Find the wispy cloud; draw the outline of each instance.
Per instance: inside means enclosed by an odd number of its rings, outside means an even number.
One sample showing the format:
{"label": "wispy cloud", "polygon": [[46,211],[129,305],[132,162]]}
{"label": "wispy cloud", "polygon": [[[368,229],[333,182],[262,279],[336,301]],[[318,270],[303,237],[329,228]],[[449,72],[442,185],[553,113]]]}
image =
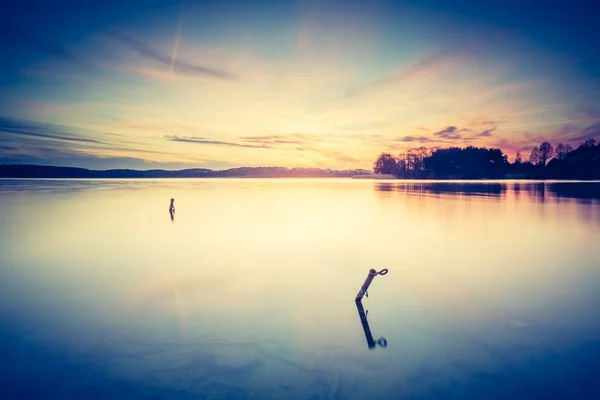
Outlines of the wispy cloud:
{"label": "wispy cloud", "polygon": [[271,148],[273,147],[265,144],[249,144],[233,142],[215,140],[207,138],[201,137],[185,137],[170,135],[172,136],[164,136],[164,138],[170,141],[177,142],[192,143],[202,145],[209,145],[228,146],[232,147],[253,148]]}
{"label": "wispy cloud", "polygon": [[585,106],[583,107],[579,107],[578,110],[579,111],[588,117],[591,118],[600,120],[600,107],[592,106]]}
{"label": "wispy cloud", "polygon": [[[209,166],[199,160],[198,162],[160,162],[152,161],[142,158],[126,156],[127,157],[101,156],[79,152],[68,149],[63,150],[52,148],[46,149],[37,149],[35,153],[29,153],[21,151],[5,152],[0,149],[0,164],[23,164],[46,165],[74,167],[79,167],[102,170],[118,168],[135,169],[168,169],[205,168]],[[222,163],[224,167],[230,167],[234,164],[226,163]],[[209,164],[213,166],[215,162]]]}
{"label": "wispy cloud", "polygon": [[431,138],[424,136],[404,136],[404,137],[397,139],[397,141],[404,142],[418,142],[423,143],[430,142],[431,140]]}
{"label": "wispy cloud", "polygon": [[582,139],[585,138],[585,140],[592,138],[596,139],[600,138],[600,122],[599,122],[584,128],[584,129],[581,130]]}
{"label": "wispy cloud", "polygon": [[142,148],[129,148],[118,145],[100,145],[89,143],[54,141],[43,140],[37,137],[19,137],[15,136],[7,139],[7,145],[0,146],[0,164],[37,164],[63,166],[70,166],[97,169],[124,168],[145,169],[158,168],[173,169],[209,167],[214,168],[218,166],[228,167],[235,165],[217,160],[199,157],[183,157],[179,154],[175,157],[164,151],[155,151]]}
{"label": "wispy cloud", "polygon": [[174,51],[170,57],[160,52],[153,48],[153,47],[123,33],[115,30],[110,30],[108,33],[113,39],[126,46],[133,49],[143,56],[160,63],[169,68],[170,71],[178,71],[190,74],[198,74],[215,78],[234,81],[238,79],[237,75],[225,70],[199,65],[193,65],[175,58],[176,54]]}
{"label": "wispy cloud", "polygon": [[174,68],[181,39],[181,33],[183,22],[183,14],[180,14],[179,17],[177,29],[177,32],[174,39],[173,47],[171,53],[171,60],[169,68],[169,72],[172,73]]}
{"label": "wispy cloud", "polygon": [[12,151],[17,150],[17,148],[13,146],[0,145],[0,150],[7,151]]}
{"label": "wispy cloud", "polygon": [[600,122],[595,123],[584,127],[579,127],[572,124],[567,124],[553,132],[549,132],[545,134],[535,135],[528,133],[524,134],[528,145],[534,146],[545,140],[549,141],[553,144],[563,143],[572,145],[574,147],[578,146],[589,139],[600,139]]}
{"label": "wispy cloud", "polygon": [[46,124],[38,124],[30,122],[7,118],[0,117],[0,132],[41,138],[75,142],[96,143],[102,143],[93,139],[81,137],[68,133],[55,126]]}
{"label": "wispy cloud", "polygon": [[546,126],[558,125],[571,124],[581,122],[594,122],[600,120],[600,118],[584,118],[582,119],[575,119],[556,121],[548,121],[526,124],[516,125],[512,125],[503,127],[502,126],[503,130],[529,128],[533,127]]}
{"label": "wispy cloud", "polygon": [[509,155],[513,155],[518,151],[524,152],[523,156],[544,141],[548,141],[555,146],[559,143],[569,144],[575,147],[580,145],[587,140],[592,138],[596,139],[600,139],[600,122],[582,128],[572,124],[567,124],[555,131],[551,131],[536,133],[524,132],[522,138],[516,137],[509,139],[505,137],[500,137],[491,145],[501,148],[504,153]]}
{"label": "wispy cloud", "polygon": [[568,135],[580,131],[580,128],[574,124],[568,123],[559,129],[558,134],[562,136],[563,135]]}
{"label": "wispy cloud", "polygon": [[[81,165],[90,165],[86,160],[87,156],[90,160],[109,158],[123,160],[129,157],[138,160],[146,159],[150,162],[154,160],[168,159],[170,154],[162,149],[156,149],[140,141],[131,141],[123,140],[121,135],[109,134],[98,131],[82,130],[86,133],[73,133],[81,130],[71,127],[55,125],[43,122],[37,122],[0,117],[0,132],[3,136],[3,145],[0,149],[2,157],[6,160],[27,160],[41,162],[48,159],[51,165],[53,159],[66,161],[75,160],[84,163]],[[92,138],[102,136],[107,139],[103,141]]]}
{"label": "wispy cloud", "polygon": [[392,75],[355,89],[349,90],[346,97],[352,97],[364,95],[374,91],[404,82],[412,79],[424,72],[447,67],[448,64],[454,60],[459,60],[469,55],[473,54],[474,51],[493,40],[506,34],[503,32],[495,35],[484,35],[478,38],[454,47],[445,48],[433,53],[408,67],[400,70],[396,72]]}
{"label": "wispy cloud", "polygon": [[494,132],[497,128],[495,127],[493,128],[487,129],[477,134],[476,137],[488,137],[492,136],[492,132]]}
{"label": "wispy cloud", "polygon": [[243,142],[260,143],[266,145],[291,144],[300,144],[306,141],[298,139],[293,136],[275,135],[265,135],[263,136],[245,136],[240,138]]}

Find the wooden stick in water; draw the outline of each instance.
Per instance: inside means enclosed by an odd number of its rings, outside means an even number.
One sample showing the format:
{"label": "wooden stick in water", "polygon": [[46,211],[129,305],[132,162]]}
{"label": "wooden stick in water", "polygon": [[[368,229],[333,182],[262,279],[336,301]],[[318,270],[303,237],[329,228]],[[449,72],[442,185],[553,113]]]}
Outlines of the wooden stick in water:
{"label": "wooden stick in water", "polygon": [[385,275],[389,272],[388,271],[387,269],[382,269],[382,270],[378,272],[374,269],[370,269],[367,277],[356,297],[355,300],[357,302],[361,301],[363,297],[367,292],[368,289],[372,281],[376,275]]}

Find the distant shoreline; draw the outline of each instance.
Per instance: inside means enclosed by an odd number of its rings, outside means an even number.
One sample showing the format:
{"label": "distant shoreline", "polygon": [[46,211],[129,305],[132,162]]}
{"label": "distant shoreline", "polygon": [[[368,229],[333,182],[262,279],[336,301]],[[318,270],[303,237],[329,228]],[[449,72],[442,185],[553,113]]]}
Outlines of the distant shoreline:
{"label": "distant shoreline", "polygon": [[95,170],[80,168],[14,164],[12,165],[0,165],[0,179],[173,179],[224,178],[237,179],[241,178],[250,179],[275,179],[298,178],[311,179],[338,178],[363,180],[425,182],[430,181],[464,182],[489,181],[542,181],[565,182],[600,182],[600,180],[588,179],[557,179],[529,178],[521,176],[470,178],[453,177],[441,178],[403,178],[390,174],[378,174],[365,170],[338,170],[307,168],[251,167],[246,167],[223,170],[197,169],[190,169],[174,171],[162,170],[129,170],[125,169],[103,170]]}
{"label": "distant shoreline", "polygon": [[82,168],[35,165],[28,165],[13,164],[9,165],[0,165],[0,178],[26,178],[41,179],[45,178],[68,179],[88,179],[99,178],[103,179],[118,178],[128,179],[133,178],[264,178],[352,178],[358,176],[373,175],[372,171],[358,169],[350,170],[340,170],[309,168],[256,167],[245,167],[222,170],[200,169],[188,169],[171,171],[158,169],[150,170],[117,169],[105,170],[94,170]]}

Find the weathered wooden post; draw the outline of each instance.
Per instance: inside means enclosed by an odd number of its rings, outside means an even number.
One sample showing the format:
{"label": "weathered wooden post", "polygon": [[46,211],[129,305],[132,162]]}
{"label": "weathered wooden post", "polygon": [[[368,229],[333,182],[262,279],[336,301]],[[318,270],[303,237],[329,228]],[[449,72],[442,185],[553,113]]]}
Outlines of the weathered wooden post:
{"label": "weathered wooden post", "polygon": [[367,291],[372,281],[376,275],[385,275],[388,273],[388,269],[382,269],[382,270],[378,272],[374,269],[370,269],[367,277],[361,288],[358,293],[355,299],[356,302],[360,302],[365,294],[368,297]]}
{"label": "weathered wooden post", "polygon": [[172,222],[174,219],[174,212],[175,214],[174,200],[176,199],[172,198],[170,200],[169,212],[171,217]]}

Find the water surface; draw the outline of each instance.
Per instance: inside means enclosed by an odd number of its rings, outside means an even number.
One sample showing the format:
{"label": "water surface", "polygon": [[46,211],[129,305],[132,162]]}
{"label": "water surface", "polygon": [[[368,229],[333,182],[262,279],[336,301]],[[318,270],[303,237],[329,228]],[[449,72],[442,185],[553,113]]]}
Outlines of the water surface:
{"label": "water surface", "polygon": [[[181,179],[173,180],[0,180],[0,350],[3,356],[0,378],[0,398],[247,399],[583,399],[600,397],[600,289],[600,183],[565,182],[430,182],[315,179]],[[390,270],[386,276],[377,276],[359,308],[353,300],[370,268]],[[175,199],[176,212],[173,221],[168,211],[170,197]],[[361,310],[365,310],[367,325],[361,324]]]}

